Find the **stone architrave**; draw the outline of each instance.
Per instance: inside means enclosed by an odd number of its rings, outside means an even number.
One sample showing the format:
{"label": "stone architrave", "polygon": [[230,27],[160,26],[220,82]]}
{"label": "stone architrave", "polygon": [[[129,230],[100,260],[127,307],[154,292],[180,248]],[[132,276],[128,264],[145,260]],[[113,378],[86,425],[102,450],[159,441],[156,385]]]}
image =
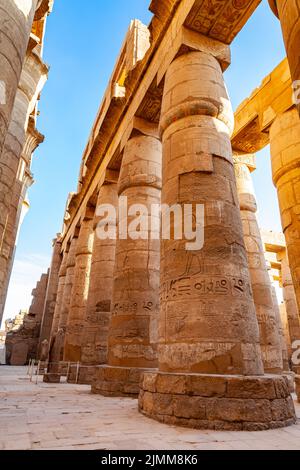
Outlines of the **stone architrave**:
{"label": "stone architrave", "polygon": [[142,413],[165,423],[210,429],[253,430],[284,426],[295,422],[295,412],[286,377],[280,375],[264,376],[257,321],[242,227],[234,170],[230,138],[233,126],[233,115],[219,62],[211,53],[207,53],[203,52],[187,52],[175,58],[166,72],[160,125],[163,143],[163,171],[162,202],[169,205],[202,204],[205,210],[204,245],[201,250],[189,251],[186,246],[187,240],[163,240],[161,252],[161,299],[159,341],[159,371],[145,372],[141,384],[139,408]]}

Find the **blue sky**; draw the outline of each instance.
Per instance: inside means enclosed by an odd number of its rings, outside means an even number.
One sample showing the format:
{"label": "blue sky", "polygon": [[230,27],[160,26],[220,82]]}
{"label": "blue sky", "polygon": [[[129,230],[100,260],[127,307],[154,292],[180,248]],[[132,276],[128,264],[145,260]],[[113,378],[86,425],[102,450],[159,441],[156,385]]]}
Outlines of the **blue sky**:
{"label": "blue sky", "polygon": [[[131,19],[136,18],[148,24],[151,17],[148,7],[151,0],[85,0],[56,0],[53,11],[48,20],[44,53],[44,61],[50,65],[49,79],[42,94],[38,127],[47,139],[34,154],[32,170],[36,181],[29,194],[31,208],[22,226],[5,314],[5,318],[13,316],[22,308],[29,308],[31,292],[42,271],[46,270],[51,258],[51,241],[61,228],[67,193],[76,190],[80,161],[90,130]],[[232,45],[232,65],[226,73],[226,80],[234,108],[258,86],[264,77],[284,58],[285,54],[279,22],[270,11],[267,0],[263,0],[261,5]],[[271,180],[269,149],[265,149],[257,158],[258,169],[253,176],[258,199],[260,224],[264,228],[281,230],[276,193]]]}

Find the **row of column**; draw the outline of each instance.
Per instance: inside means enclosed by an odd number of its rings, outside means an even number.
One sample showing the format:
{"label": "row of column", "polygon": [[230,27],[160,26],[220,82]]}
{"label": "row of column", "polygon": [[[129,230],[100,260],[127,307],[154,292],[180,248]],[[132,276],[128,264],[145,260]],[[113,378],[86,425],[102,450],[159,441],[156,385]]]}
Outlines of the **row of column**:
{"label": "row of column", "polygon": [[[161,138],[135,130],[125,146],[118,185],[104,185],[100,191],[97,206],[109,200],[114,206],[126,197],[128,206],[142,204],[149,209],[161,202],[169,207],[180,206],[184,213],[187,205],[204,205],[204,247],[200,250],[187,250],[187,238],[160,240],[160,223],[145,225],[140,221],[145,233],[143,239],[131,239],[132,219],[120,209],[118,220],[119,226],[128,217],[129,234],[105,242],[97,237],[97,215],[86,215],[63,258],[59,274],[58,290],[53,329],[53,350],[57,349],[56,334],[60,342],[60,359],[93,367],[92,392],[115,396],[139,396],[140,412],[164,422],[210,428],[237,429],[262,429],[290,424],[296,419],[286,377],[287,357],[283,342],[279,314],[266,263],[256,216],[256,202],[246,155],[239,154],[233,159],[230,139],[233,126],[233,115],[219,62],[208,52],[190,52],[177,57],[170,66],[166,74],[160,125]],[[171,234],[176,233],[175,219],[170,218]]]}

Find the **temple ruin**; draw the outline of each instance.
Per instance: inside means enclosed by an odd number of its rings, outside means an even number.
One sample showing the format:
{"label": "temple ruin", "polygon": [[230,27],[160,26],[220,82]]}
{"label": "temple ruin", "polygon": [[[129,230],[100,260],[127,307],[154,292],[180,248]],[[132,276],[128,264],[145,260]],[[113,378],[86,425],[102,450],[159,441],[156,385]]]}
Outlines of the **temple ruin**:
{"label": "temple ruin", "polygon": [[[131,23],[83,154],[76,193],[68,197],[62,231],[54,240],[51,267],[38,284],[29,313],[37,360],[48,361],[44,382],[58,382],[64,374],[69,382],[90,384],[92,393],[108,397],[131,397],[137,399],[140,413],[162,423],[202,429],[257,431],[292,425],[296,419],[292,395],[295,385],[300,400],[300,364],[293,363],[294,343],[300,340],[300,238],[299,233],[300,193],[299,189],[300,119],[295,83],[300,79],[300,0],[269,0],[270,5],[281,24],[288,57],[272,71],[243,103],[233,112],[223,75],[231,63],[230,46],[262,0],[152,0],[150,7],[153,16],[149,27],[134,19]],[[204,243],[200,250],[187,249],[188,236],[177,237],[175,217],[169,219],[170,239],[161,238],[160,215],[140,217],[140,237],[130,238],[135,216],[122,210],[124,199],[129,207],[190,207],[194,231],[197,227],[194,210],[198,204],[204,206]],[[277,189],[283,234],[261,231],[257,218],[257,202],[251,175],[256,169],[256,153],[269,145],[274,184]],[[2,299],[6,289],[20,197],[7,190],[8,177],[16,179],[16,164],[0,182],[3,194],[0,224]],[[26,58],[32,68],[38,59],[34,96],[41,91],[47,70],[41,61],[39,35],[52,2],[32,1],[32,15],[20,30],[25,38],[33,26]],[[14,97],[18,97],[18,83],[12,80],[11,101],[0,115],[2,121],[0,137],[1,164],[5,165]],[[13,154],[14,161],[28,164],[35,146],[42,140],[35,128],[35,107],[29,111],[30,146]],[[23,358],[25,364],[32,356],[27,342],[20,340],[22,329],[7,340],[8,354]],[[99,212],[99,207],[113,208],[117,218]],[[98,236],[104,224],[111,235],[105,239]],[[281,287],[284,303],[279,302],[276,292]],[[11,206],[14,210],[14,223],[10,222]],[[122,232],[125,218],[130,228]]]}

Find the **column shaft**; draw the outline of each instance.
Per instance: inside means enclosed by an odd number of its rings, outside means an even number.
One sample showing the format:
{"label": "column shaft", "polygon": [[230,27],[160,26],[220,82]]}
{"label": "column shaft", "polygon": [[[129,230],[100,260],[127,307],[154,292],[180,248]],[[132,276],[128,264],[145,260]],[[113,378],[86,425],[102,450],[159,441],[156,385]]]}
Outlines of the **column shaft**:
{"label": "column shaft", "polygon": [[289,263],[286,252],[285,252],[281,260],[282,272],[282,279],[283,295],[285,303],[287,315],[289,333],[291,344],[300,340],[300,319],[295,293],[294,287],[290,270]]}
{"label": "column shaft", "polygon": [[[158,329],[160,261],[159,220],[154,228],[150,223],[152,204],[160,205],[161,189],[161,143],[157,138],[144,135],[131,137],[125,146],[118,189],[120,198],[126,201],[128,212],[128,228],[127,239],[119,237],[116,246],[116,260],[114,274],[112,317],[109,330],[108,349],[108,367],[104,367],[98,370],[97,377],[92,389],[93,393],[101,393],[105,395],[126,396],[137,396],[139,391],[139,383],[142,372],[147,368],[157,367],[157,333]],[[119,208],[119,229],[124,223],[126,228],[127,209],[126,214]],[[140,212],[139,227],[135,226],[137,212]]]}
{"label": "column shaft", "polygon": [[281,373],[283,369],[282,346],[279,321],[280,317],[275,310],[276,306],[273,302],[273,293],[265,258],[263,244],[259,227],[256,215],[257,209],[256,197],[249,167],[245,161],[248,156],[239,155],[234,156],[235,164],[235,170],[244,236],[252,287],[256,313],[260,330],[260,343],[265,373]]}
{"label": "column shaft", "polygon": [[[139,399],[139,408],[142,413],[165,423],[178,424],[195,428],[222,429],[267,429],[275,425],[280,426],[295,423],[295,412],[286,379],[278,375],[267,377],[263,376],[263,366],[259,338],[259,330],[252,293],[247,255],[243,239],[243,233],[234,171],[230,138],[233,125],[233,116],[220,65],[210,52],[190,52],[176,58],[166,73],[161,116],[161,125],[163,144],[163,173],[162,202],[170,206],[176,204],[186,211],[185,204],[204,206],[204,247],[187,245],[187,237],[173,237],[169,240],[162,240],[161,259],[161,293],[159,359],[159,372],[144,372]],[[272,415],[273,399],[267,390],[274,390],[274,386],[284,390],[281,404],[286,413],[284,417]],[[195,215],[193,225],[201,227],[203,220],[197,220]],[[280,399],[282,395],[278,392],[275,399]]]}
{"label": "column shaft", "polygon": [[[116,240],[112,238],[104,240],[97,236],[97,229],[102,217],[95,215],[94,222],[94,230],[95,234],[94,239],[90,280],[88,299],[86,313],[86,319],[81,361],[86,365],[97,365],[107,363],[107,354],[108,332],[111,314],[113,279],[113,275],[115,262]],[[96,209],[103,205],[110,205],[115,208],[117,214],[118,201],[117,184],[105,184],[100,188]],[[117,222],[111,219],[110,228]]]}
{"label": "column shaft", "polygon": [[47,340],[49,344],[55,309],[57,298],[59,278],[59,273],[61,265],[62,260],[61,253],[61,243],[60,239],[55,239],[53,247],[53,252],[50,270],[45,302],[42,321],[40,333],[39,344],[39,350],[41,350],[41,346],[44,341]]}
{"label": "column shaft", "polygon": [[38,0],[25,0],[21,2],[18,0],[1,0],[0,5],[0,102],[0,161],[3,147],[10,120],[14,102],[19,82],[24,59],[27,48],[36,6]]}
{"label": "column shaft", "polygon": [[81,362],[81,350],[83,342],[83,338],[85,323],[85,317],[90,278],[93,244],[94,238],[93,223],[93,219],[85,219],[82,223],[77,244],[74,277],[67,325],[64,356],[64,361]]}
{"label": "column shaft", "polygon": [[290,263],[290,268],[299,311],[300,307],[300,171],[299,166],[300,144],[300,120],[296,110],[292,109],[277,117],[271,128],[270,135],[271,152],[273,179],[275,185],[277,189],[283,229],[286,238],[287,252]]}

